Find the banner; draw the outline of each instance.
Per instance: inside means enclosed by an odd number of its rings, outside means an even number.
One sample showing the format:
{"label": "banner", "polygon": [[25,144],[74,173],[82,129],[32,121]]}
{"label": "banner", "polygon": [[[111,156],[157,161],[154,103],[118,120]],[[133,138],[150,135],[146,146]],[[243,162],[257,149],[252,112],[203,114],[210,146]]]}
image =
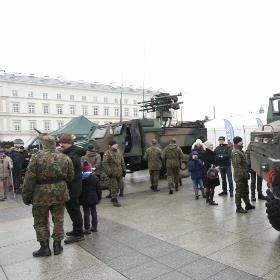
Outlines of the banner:
{"label": "banner", "polygon": [[234,134],[234,130],[232,125],[230,121],[226,119],[224,119],[224,123],[226,132],[227,138],[228,139],[232,142],[233,142]]}
{"label": "banner", "polygon": [[262,128],[263,124],[262,120],[260,118],[256,118],[257,124],[258,127],[261,128]]}

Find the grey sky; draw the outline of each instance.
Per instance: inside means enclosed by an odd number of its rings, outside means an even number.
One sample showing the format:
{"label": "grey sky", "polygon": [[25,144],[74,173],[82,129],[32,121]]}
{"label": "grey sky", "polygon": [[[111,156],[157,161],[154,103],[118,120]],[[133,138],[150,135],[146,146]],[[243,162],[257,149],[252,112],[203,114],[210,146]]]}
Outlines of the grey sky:
{"label": "grey sky", "polygon": [[173,93],[183,92],[184,119],[202,118],[206,115],[211,116],[214,103],[218,117],[257,111],[261,104],[266,105],[267,98],[280,90],[280,49],[279,30],[280,22],[279,11],[280,1],[238,0],[232,1],[222,0],[170,1],[136,0],[68,1],[12,0],[6,1],[2,0],[0,22],[1,29],[0,68],[12,72],[33,73],[39,75],[61,76],[71,79],[81,79],[108,83],[112,82],[139,85],[156,89],[162,88]]}

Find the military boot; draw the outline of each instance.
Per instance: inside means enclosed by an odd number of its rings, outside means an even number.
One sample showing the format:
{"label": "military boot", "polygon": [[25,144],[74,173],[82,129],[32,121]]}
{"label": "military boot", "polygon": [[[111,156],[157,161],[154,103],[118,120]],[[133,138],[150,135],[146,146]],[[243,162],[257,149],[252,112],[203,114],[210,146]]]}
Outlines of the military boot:
{"label": "military boot", "polygon": [[40,244],[41,247],[40,248],[38,251],[34,251],[33,253],[33,257],[40,257],[51,256],[51,251],[49,247],[49,241],[41,241]]}
{"label": "military boot", "polygon": [[178,192],[179,188],[178,189],[178,185],[175,186],[175,191]]}
{"label": "military boot", "polygon": [[60,239],[58,242],[58,240],[54,240],[53,245],[54,256],[55,255],[60,255],[58,254],[62,253],[63,249],[62,245],[61,247],[61,243]]}
{"label": "military boot", "polygon": [[246,203],[245,209],[248,210],[256,209],[254,208],[256,207],[250,204],[251,203]]}
{"label": "military boot", "polygon": [[171,195],[173,194],[173,190],[171,188],[169,191],[170,196]]}
{"label": "military boot", "polygon": [[267,197],[265,196],[261,193],[258,194],[258,199],[261,200],[267,200]]}
{"label": "military boot", "polygon": [[243,214],[248,213],[248,211],[244,209],[240,206],[238,208],[237,206],[236,213],[240,213]]}
{"label": "military boot", "polygon": [[124,191],[125,190],[121,189],[119,195],[119,197],[123,197],[124,195]]}
{"label": "military boot", "polygon": [[158,189],[158,186],[154,186],[153,191],[156,192],[160,191],[160,189]]}
{"label": "military boot", "polygon": [[121,205],[118,201],[117,198],[112,198],[111,201],[113,204],[113,206],[117,207],[121,207]]}

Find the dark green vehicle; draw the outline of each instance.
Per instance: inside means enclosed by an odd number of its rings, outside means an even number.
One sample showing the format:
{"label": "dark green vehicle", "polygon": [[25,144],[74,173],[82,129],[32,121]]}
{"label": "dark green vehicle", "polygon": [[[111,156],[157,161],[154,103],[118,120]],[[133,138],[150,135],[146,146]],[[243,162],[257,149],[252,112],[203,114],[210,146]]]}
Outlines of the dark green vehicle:
{"label": "dark green vehicle", "polygon": [[274,96],[269,99],[269,104],[267,118],[267,125],[265,125],[258,131],[251,132],[251,139],[252,149],[250,153],[251,161],[251,168],[267,181],[269,189],[267,190],[268,200],[266,204],[268,217],[271,224],[276,230],[280,231],[280,94],[274,94]]}

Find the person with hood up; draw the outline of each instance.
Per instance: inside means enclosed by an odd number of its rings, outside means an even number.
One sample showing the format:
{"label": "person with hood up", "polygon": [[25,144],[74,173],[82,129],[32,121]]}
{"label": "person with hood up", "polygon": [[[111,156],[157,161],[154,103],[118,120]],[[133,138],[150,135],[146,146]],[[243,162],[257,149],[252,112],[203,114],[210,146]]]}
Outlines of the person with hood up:
{"label": "person with hood up", "polygon": [[92,168],[95,168],[95,175],[98,176],[100,175],[101,159],[101,157],[99,153],[98,153],[93,145],[89,144],[87,148],[88,149],[84,157],[83,155],[81,159],[83,163],[85,161],[86,161],[91,164]]}
{"label": "person with hood up", "polygon": [[[97,232],[97,228],[98,222],[97,216],[96,205],[100,202],[102,195],[100,184],[98,179],[95,175],[92,170],[92,165],[88,161],[84,161],[82,164],[83,173],[82,178],[82,192],[80,198],[80,203],[83,207],[84,219],[84,234],[89,234],[92,232]],[[90,228],[90,215],[91,217],[91,226]]]}
{"label": "person with hood up", "polygon": [[197,199],[199,198],[198,189],[200,189],[202,194],[203,198],[205,198],[204,188],[203,181],[203,177],[204,167],[203,163],[198,157],[198,153],[197,151],[193,151],[190,156],[190,159],[188,165],[189,170],[191,174],[191,178],[195,194],[195,199]]}
{"label": "person with hood up", "polygon": [[86,151],[84,149],[74,145],[74,137],[70,134],[63,134],[59,140],[60,145],[63,153],[67,155],[72,161],[74,168],[74,178],[70,183],[69,181],[67,185],[69,190],[70,200],[66,204],[66,208],[69,215],[72,221],[73,225],[73,230],[65,234],[68,236],[64,243],[67,244],[84,240],[83,225],[83,220],[82,215],[80,209],[79,199],[82,189],[82,174],[81,157],[85,155]]}
{"label": "person with hood up", "polygon": [[178,191],[179,178],[179,174],[181,163],[182,158],[183,160],[183,153],[181,149],[176,143],[176,139],[172,138],[169,145],[168,146],[164,148],[162,155],[163,164],[164,164],[167,170],[167,177],[169,190],[169,194],[173,194],[173,190],[175,186],[175,191]]}

